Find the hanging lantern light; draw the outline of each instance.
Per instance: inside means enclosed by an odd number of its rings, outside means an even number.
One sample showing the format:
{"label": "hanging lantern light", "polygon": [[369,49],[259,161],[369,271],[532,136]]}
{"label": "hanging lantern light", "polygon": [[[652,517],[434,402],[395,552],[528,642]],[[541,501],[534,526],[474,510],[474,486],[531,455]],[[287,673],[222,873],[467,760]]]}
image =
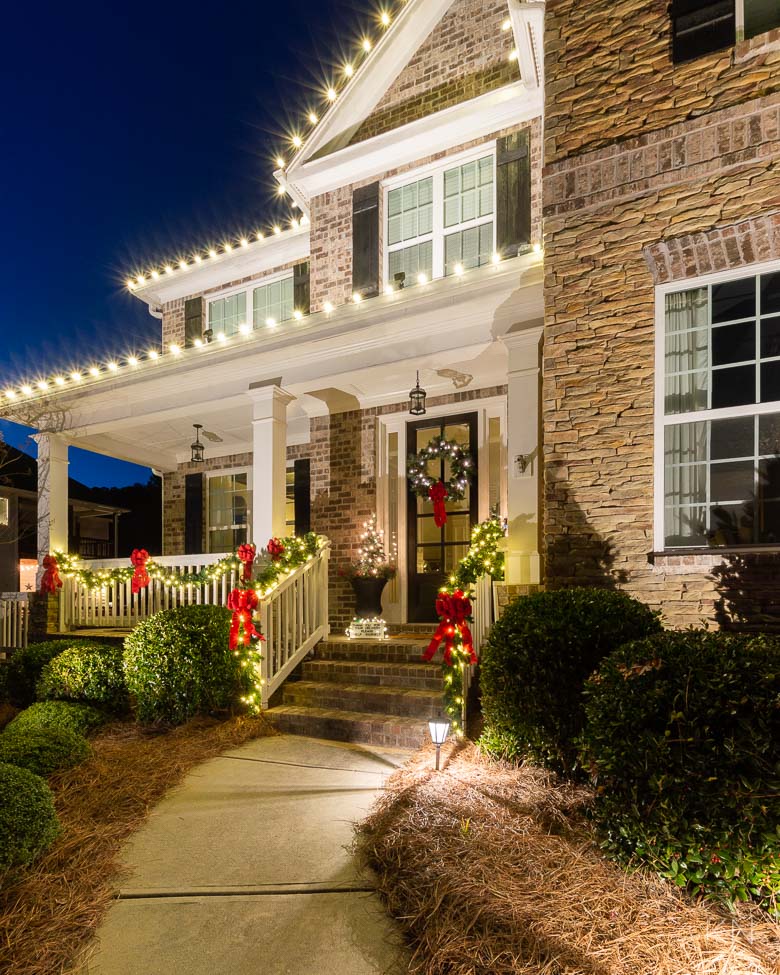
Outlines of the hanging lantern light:
{"label": "hanging lantern light", "polygon": [[426,414],[426,400],[427,394],[425,390],[420,387],[419,380],[419,372],[418,370],[416,385],[409,393],[409,411],[411,415],[418,416]]}
{"label": "hanging lantern light", "polygon": [[204,444],[199,440],[200,430],[203,428],[201,424],[193,424],[196,431],[196,439],[191,445],[191,463],[202,463],[204,460]]}

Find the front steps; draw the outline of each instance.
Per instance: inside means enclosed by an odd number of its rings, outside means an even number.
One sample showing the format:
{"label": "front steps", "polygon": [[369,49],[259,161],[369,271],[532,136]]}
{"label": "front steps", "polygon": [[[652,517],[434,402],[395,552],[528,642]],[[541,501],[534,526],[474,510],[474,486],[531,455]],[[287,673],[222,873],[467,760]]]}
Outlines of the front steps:
{"label": "front steps", "polygon": [[428,640],[407,633],[384,641],[357,641],[337,637],[321,643],[281,690],[281,702],[267,711],[266,715],[279,731],[348,742],[360,742],[393,747],[416,748],[429,739],[428,720],[443,715],[441,670],[439,664],[426,664],[421,657]]}

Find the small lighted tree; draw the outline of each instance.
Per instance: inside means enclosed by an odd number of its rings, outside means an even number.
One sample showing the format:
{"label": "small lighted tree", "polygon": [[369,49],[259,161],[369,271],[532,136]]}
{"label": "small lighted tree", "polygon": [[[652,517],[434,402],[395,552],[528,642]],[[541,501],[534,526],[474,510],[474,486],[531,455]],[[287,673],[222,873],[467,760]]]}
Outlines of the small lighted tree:
{"label": "small lighted tree", "polygon": [[390,579],[395,573],[395,567],[388,559],[385,546],[384,532],[377,527],[377,518],[375,513],[364,523],[358,550],[358,558],[352,563],[350,574],[356,578],[375,578]]}

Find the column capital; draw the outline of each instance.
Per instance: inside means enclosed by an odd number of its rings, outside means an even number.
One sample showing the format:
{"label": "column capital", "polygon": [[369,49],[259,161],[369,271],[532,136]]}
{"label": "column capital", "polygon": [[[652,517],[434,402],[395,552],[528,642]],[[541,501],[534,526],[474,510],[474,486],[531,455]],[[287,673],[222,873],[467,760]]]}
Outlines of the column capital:
{"label": "column capital", "polygon": [[523,328],[515,331],[510,331],[500,336],[500,340],[510,351],[519,348],[526,348],[536,346],[539,342],[543,335],[544,329],[544,325],[543,320],[538,320]]}
{"label": "column capital", "polygon": [[287,405],[296,399],[296,397],[275,383],[258,383],[249,385],[247,394],[253,405],[253,420],[258,420],[274,418],[279,419],[285,418]]}

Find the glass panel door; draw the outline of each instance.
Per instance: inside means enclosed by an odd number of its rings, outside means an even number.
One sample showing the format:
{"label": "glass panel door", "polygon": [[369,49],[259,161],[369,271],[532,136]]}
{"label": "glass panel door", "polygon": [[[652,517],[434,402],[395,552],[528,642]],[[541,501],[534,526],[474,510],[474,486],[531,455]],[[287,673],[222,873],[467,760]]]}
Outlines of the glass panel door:
{"label": "glass panel door", "polygon": [[[434,522],[433,503],[408,490],[408,622],[436,622],[435,602],[438,590],[468,551],[471,529],[477,521],[478,478],[477,461],[477,414],[468,414],[434,420],[426,420],[407,424],[407,447],[409,453],[419,453],[435,436],[455,441],[470,451],[473,459],[473,476],[463,498],[446,502],[447,521],[441,529]],[[441,459],[429,461],[428,474],[447,482],[450,477],[449,464]]]}

